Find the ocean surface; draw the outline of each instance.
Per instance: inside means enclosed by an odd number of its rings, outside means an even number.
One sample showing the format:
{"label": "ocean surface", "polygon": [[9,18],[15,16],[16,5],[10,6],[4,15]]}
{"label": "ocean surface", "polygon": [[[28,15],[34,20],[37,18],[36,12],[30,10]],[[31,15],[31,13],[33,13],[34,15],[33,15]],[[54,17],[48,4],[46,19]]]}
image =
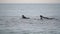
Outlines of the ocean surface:
{"label": "ocean surface", "polygon": [[[0,34],[60,34],[60,4],[0,4]],[[39,16],[42,15],[46,17],[50,17],[48,18],[52,17],[50,18],[56,18],[52,20],[46,19],[41,20]],[[26,15],[24,16],[31,18],[29,19],[22,19],[22,15]]]}
{"label": "ocean surface", "polygon": [[37,16],[41,15],[48,16],[59,16],[60,12],[60,4],[0,4],[0,16],[19,16],[23,14],[25,15],[32,16]]}

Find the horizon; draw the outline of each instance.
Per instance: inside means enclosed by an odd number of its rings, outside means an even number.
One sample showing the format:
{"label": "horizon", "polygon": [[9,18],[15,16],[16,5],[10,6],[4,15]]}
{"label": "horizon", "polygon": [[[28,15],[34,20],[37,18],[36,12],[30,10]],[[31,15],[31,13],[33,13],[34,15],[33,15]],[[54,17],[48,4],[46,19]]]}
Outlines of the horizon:
{"label": "horizon", "polygon": [[60,4],[60,0],[0,0],[0,3],[45,3],[52,4],[56,4],[54,3]]}
{"label": "horizon", "polygon": [[0,3],[1,4],[60,4],[60,3]]}

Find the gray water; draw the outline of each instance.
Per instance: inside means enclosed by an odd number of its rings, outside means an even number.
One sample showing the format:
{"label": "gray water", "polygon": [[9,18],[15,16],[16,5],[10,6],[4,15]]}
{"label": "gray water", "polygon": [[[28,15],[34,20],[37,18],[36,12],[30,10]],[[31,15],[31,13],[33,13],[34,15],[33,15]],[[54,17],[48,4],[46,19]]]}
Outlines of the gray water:
{"label": "gray water", "polygon": [[60,12],[60,4],[0,4],[0,16],[19,16],[23,14],[25,15],[32,16],[37,16],[41,15],[48,16],[59,16]]}
{"label": "gray water", "polygon": [[[60,34],[60,15],[59,14],[60,14],[60,4],[0,4],[0,34]],[[44,19],[42,20],[40,19],[39,15],[42,15],[47,17],[53,17],[53,18],[57,18],[52,20],[47,20],[47,19]],[[30,19],[23,19],[21,17],[22,14],[24,14],[25,16],[30,17]],[[57,20],[56,20],[57,19]]]}

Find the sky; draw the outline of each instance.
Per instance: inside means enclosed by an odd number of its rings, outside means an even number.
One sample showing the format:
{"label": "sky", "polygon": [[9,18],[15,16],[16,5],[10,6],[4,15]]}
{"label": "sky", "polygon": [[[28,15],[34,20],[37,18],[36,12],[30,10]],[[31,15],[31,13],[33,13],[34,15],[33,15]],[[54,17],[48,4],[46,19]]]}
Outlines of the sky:
{"label": "sky", "polygon": [[0,3],[60,3],[60,0],[0,0]]}

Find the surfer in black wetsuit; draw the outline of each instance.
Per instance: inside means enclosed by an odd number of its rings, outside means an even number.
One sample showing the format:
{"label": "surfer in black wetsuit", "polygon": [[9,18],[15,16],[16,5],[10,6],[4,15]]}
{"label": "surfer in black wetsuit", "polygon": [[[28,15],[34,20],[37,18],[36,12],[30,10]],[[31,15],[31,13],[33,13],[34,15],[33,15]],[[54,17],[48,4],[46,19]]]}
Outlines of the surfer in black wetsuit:
{"label": "surfer in black wetsuit", "polygon": [[46,19],[56,19],[54,18],[45,17],[41,15],[40,16],[41,21],[43,18]]}
{"label": "surfer in black wetsuit", "polygon": [[26,19],[30,19],[29,18],[24,16],[23,14],[22,17],[22,18]]}
{"label": "surfer in black wetsuit", "polygon": [[44,18],[42,17],[44,16],[40,15],[40,19]]}

